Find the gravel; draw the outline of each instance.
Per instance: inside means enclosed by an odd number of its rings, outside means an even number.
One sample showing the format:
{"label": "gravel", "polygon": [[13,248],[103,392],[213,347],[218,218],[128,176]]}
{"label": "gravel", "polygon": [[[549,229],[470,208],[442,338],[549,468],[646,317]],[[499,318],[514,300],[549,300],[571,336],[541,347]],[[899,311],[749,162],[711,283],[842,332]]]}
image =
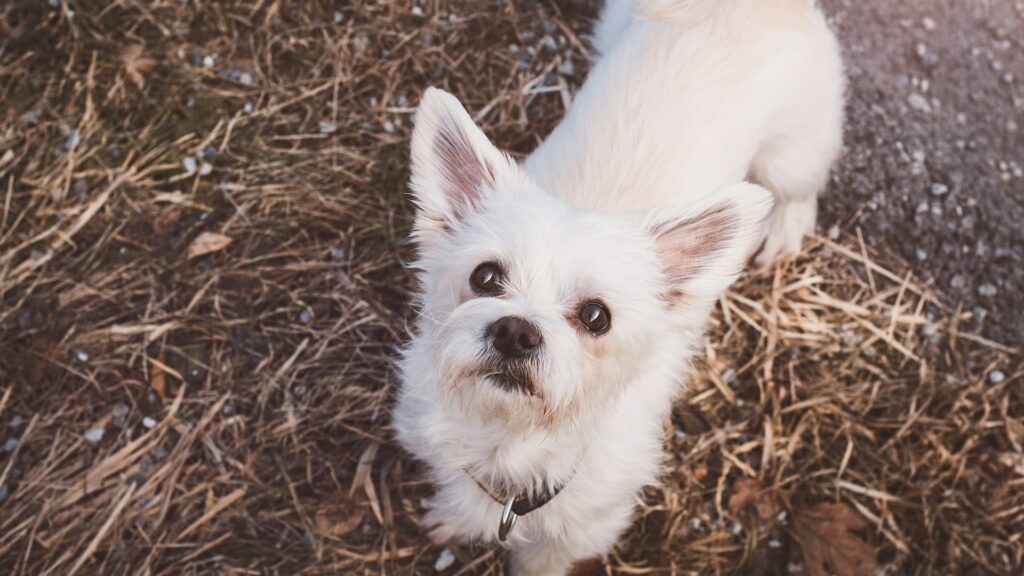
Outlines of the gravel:
{"label": "gravel", "polygon": [[[1024,141],[1018,127],[1024,109],[1024,35],[1010,32],[1024,29],[1024,6],[1019,2],[854,2],[850,0],[822,0],[823,8],[839,38],[847,67],[848,83],[846,150],[833,171],[833,181],[821,203],[821,231],[837,225],[851,234],[859,226],[868,244],[919,263],[914,270],[920,277],[932,281],[951,298],[950,304],[977,311],[968,328],[981,327],[985,336],[1010,345],[1024,345],[1024,224]],[[878,190],[886,192],[882,202],[876,197]]]}

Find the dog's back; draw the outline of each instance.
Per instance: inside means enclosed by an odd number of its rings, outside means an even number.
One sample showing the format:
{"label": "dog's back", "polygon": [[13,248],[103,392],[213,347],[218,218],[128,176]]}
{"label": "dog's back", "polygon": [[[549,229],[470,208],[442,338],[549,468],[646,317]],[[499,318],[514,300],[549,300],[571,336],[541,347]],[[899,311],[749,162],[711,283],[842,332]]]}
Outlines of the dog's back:
{"label": "dog's back", "polygon": [[[838,44],[813,0],[608,0],[595,30],[594,44],[601,56],[563,123],[527,162],[527,169],[544,185],[578,206],[614,211],[647,208],[668,202],[693,200],[721,186],[748,178],[763,184],[776,195],[777,207],[765,229],[766,244],[758,260],[764,264],[777,254],[798,252],[801,237],[814,231],[817,195],[824,189],[830,167],[841,147],[844,82]],[[563,160],[569,157],[582,160],[575,165]],[[567,153],[583,146],[585,153]]]}
{"label": "dog's back", "polygon": [[604,54],[615,41],[618,35],[634,17],[644,20],[651,20],[682,27],[693,26],[713,18],[721,18],[725,15],[736,15],[753,18],[777,18],[801,14],[814,5],[812,0],[606,0],[600,18],[595,27],[593,43],[599,54]]}

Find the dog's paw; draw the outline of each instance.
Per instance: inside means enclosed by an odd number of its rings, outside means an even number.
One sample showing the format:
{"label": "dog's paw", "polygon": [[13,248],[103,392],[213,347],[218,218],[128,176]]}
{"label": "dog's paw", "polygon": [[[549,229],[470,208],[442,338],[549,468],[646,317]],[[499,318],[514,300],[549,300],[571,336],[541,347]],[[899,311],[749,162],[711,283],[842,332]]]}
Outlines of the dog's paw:
{"label": "dog's paw", "polygon": [[764,244],[754,259],[755,267],[764,268],[773,262],[776,258],[795,255],[800,252],[801,244],[804,236],[814,233],[816,217],[816,202],[785,202],[777,204],[767,220]]}
{"label": "dog's paw", "polygon": [[423,516],[422,525],[428,532],[428,535],[435,544],[444,544],[453,540],[457,533],[456,525],[446,516],[440,513],[436,508],[432,508]]}

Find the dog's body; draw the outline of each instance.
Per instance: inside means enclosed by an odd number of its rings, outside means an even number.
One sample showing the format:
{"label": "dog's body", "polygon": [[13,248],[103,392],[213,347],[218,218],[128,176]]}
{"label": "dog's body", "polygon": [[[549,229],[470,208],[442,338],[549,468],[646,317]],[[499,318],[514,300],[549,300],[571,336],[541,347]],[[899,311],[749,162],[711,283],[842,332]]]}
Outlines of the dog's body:
{"label": "dog's body", "polygon": [[[816,201],[840,144],[842,80],[837,47],[820,14],[805,0],[648,0],[639,8],[629,0],[609,0],[594,40],[601,56],[562,123],[520,168],[492,146],[453,97],[435,90],[424,95],[413,139],[413,189],[419,209],[414,235],[420,249],[422,319],[400,365],[402,385],[394,420],[400,443],[426,463],[438,490],[426,519],[435,539],[496,539],[502,508],[492,495],[557,493],[543,507],[522,516],[509,536],[514,574],[563,574],[573,561],[606,553],[629,524],[641,487],[656,482],[662,457],[663,425],[712,306],[766,235],[759,260],[798,249],[801,236],[813,229]],[[750,176],[773,190],[776,204],[770,216],[771,196],[760,187],[739,182]]]}

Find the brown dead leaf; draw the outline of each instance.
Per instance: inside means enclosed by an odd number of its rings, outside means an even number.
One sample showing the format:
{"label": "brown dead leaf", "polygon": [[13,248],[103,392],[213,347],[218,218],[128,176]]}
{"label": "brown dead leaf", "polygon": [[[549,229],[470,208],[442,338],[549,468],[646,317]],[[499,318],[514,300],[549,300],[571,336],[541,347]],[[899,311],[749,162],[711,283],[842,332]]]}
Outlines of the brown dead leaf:
{"label": "brown dead leaf", "polygon": [[145,74],[149,72],[156,65],[156,61],[142,56],[144,46],[140,44],[136,44],[130,46],[123,51],[121,55],[121,62],[129,79],[140,89],[144,87],[145,83]]}
{"label": "brown dead leaf", "polygon": [[221,250],[227,246],[232,242],[232,238],[222,234],[210,232],[203,232],[191,243],[188,249],[187,258],[191,259],[214,252]]}
{"label": "brown dead leaf", "polygon": [[152,363],[151,380],[151,386],[162,401],[166,398],[166,375],[163,367],[166,361],[164,353],[161,353],[158,359],[158,362]]}
{"label": "brown dead leaf", "polygon": [[366,514],[366,508],[363,504],[358,506],[342,506],[322,508],[317,511],[315,518],[316,529],[319,536],[328,538],[344,536],[359,526]]}
{"label": "brown dead leaf", "polygon": [[870,545],[851,531],[865,529],[869,525],[862,516],[845,504],[825,503],[795,510],[793,514],[792,525],[794,535],[803,552],[805,566],[811,576],[860,576],[874,573],[877,568],[876,550]]}
{"label": "brown dead leaf", "polygon": [[765,487],[759,479],[741,478],[734,483],[733,492],[728,501],[728,507],[731,515],[740,520],[749,528],[765,528],[774,523],[779,513],[783,508],[782,498],[777,489],[773,487]]}
{"label": "brown dead leaf", "polygon": [[1012,470],[1017,474],[1024,476],[1024,454],[1009,452],[1004,452],[999,455],[999,460],[1003,465]]}

